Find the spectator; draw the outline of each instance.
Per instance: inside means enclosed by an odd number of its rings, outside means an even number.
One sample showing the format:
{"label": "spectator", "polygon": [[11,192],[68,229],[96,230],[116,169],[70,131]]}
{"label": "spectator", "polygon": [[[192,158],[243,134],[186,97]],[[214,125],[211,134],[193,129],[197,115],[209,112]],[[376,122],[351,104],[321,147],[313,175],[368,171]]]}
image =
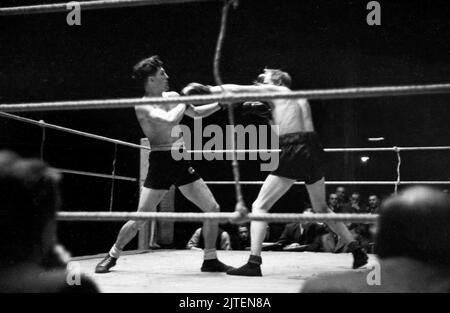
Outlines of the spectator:
{"label": "spectator", "polygon": [[[379,259],[378,274],[373,269],[362,272],[349,272],[337,274],[324,275],[307,281],[303,287],[302,292],[410,292],[414,293],[423,292],[450,292],[450,197],[446,194],[437,190],[425,187],[411,187],[397,196],[392,196],[383,203],[379,218],[379,229],[376,239],[376,252]],[[372,277],[372,283],[368,284],[368,277]]]}
{"label": "spectator", "polygon": [[328,201],[329,207],[335,214],[338,209],[338,198],[337,194],[333,193],[332,192],[329,196]]}
{"label": "spectator", "polygon": [[[188,242],[186,246],[187,249],[196,250],[203,250],[204,248],[204,241],[203,232],[202,228],[198,228],[194,233]],[[231,246],[230,237],[228,233],[221,228],[219,226],[218,233],[216,243],[216,249],[219,250],[231,250]]]}
{"label": "spectator", "polygon": [[361,201],[361,196],[359,192],[353,192],[350,198],[350,206],[351,210],[347,213],[356,213],[360,214],[363,213],[367,213],[367,209]]}
{"label": "spectator", "polygon": [[240,250],[245,250],[250,247],[250,235],[248,226],[240,225],[238,229],[239,242],[240,246]]}
{"label": "spectator", "polygon": [[317,252],[322,251],[322,243],[321,238],[323,235],[328,233],[327,227],[323,224],[313,222],[309,222],[301,223],[297,222],[295,223],[290,223],[286,225],[277,243],[284,251],[312,251]]}
{"label": "spectator", "polygon": [[338,208],[342,211],[346,206],[350,205],[350,202],[348,198],[347,192],[344,187],[341,186],[336,188],[336,194],[338,197]]}
{"label": "spectator", "polygon": [[[278,240],[272,244],[267,243],[264,247],[264,252],[269,250],[276,251],[282,250],[287,251],[315,251],[317,252],[322,251],[322,242],[321,238],[323,235],[328,233],[328,229],[326,225],[322,223],[310,222],[300,223],[290,223],[286,224],[282,233]],[[305,214],[312,214],[314,213],[310,207],[303,212]]]}
{"label": "spectator", "polygon": [[347,195],[346,196],[346,191],[345,187],[342,186],[338,186],[335,191],[335,192],[337,196],[339,201],[342,202],[346,201]]}
{"label": "spectator", "polygon": [[368,209],[368,213],[377,214],[379,213],[380,205],[380,200],[378,196],[376,195],[370,195],[368,201],[369,206]]}
{"label": "spectator", "polygon": [[[275,231],[271,232],[271,229],[269,224],[266,229],[266,235],[262,244],[262,251],[277,251],[282,250],[282,246],[278,241],[277,231]],[[279,226],[283,226],[281,225],[276,225]]]}
{"label": "spectator", "polygon": [[[329,232],[321,236],[321,241],[322,251],[325,252],[337,253],[341,252],[345,249],[345,245],[334,232],[327,228]],[[328,205],[331,210],[336,213],[344,213],[340,212],[338,196],[336,193],[330,193],[328,199]],[[345,194],[345,190],[342,186],[340,190],[338,186],[337,190],[342,193],[343,191]]]}
{"label": "spectator", "polygon": [[229,232],[231,240],[231,249],[234,250],[248,250],[250,246],[250,237],[249,224],[245,224],[237,225],[233,224],[235,225],[230,225],[229,229],[230,231]]}
{"label": "spectator", "polygon": [[39,293],[86,292],[98,292],[97,288],[92,281],[83,275],[79,275],[78,284],[69,285],[66,280],[69,274],[65,269],[64,251],[57,243],[55,214],[61,207],[60,177],[43,162],[36,159],[24,159],[13,153],[2,151],[0,155],[0,292],[14,293],[21,292]]}
{"label": "spectator", "polygon": [[[251,243],[251,239],[249,227],[250,227],[248,223],[244,225],[239,225],[237,232],[238,233],[237,240],[233,240],[232,247],[233,250],[248,250],[250,247]],[[265,238],[264,239],[263,246],[263,250],[268,251],[266,250],[270,250],[273,245],[272,239],[271,238],[271,234],[272,236],[270,225],[267,225]]]}
{"label": "spectator", "polygon": [[355,238],[362,247],[369,253],[374,253],[374,226],[373,224],[365,223],[354,223],[349,227],[351,231]]}
{"label": "spectator", "polygon": [[321,236],[321,241],[322,251],[325,252],[336,253],[340,253],[347,252],[347,248],[345,244],[339,237],[339,236],[332,231],[327,227],[326,226],[327,231],[328,232]]}
{"label": "spectator", "polygon": [[[364,249],[369,252],[373,252],[373,236],[370,230],[371,230],[372,224],[366,223],[351,223],[349,226],[350,231],[351,231],[355,238]],[[358,192],[354,192],[351,196],[350,200],[351,206],[351,210],[345,213],[361,214],[367,213],[367,208],[361,202],[361,197]]]}
{"label": "spectator", "polygon": [[335,211],[335,213],[343,213],[349,210],[350,204],[350,202],[347,195],[346,190],[343,186],[340,186],[336,188],[336,193],[338,200],[337,207]]}

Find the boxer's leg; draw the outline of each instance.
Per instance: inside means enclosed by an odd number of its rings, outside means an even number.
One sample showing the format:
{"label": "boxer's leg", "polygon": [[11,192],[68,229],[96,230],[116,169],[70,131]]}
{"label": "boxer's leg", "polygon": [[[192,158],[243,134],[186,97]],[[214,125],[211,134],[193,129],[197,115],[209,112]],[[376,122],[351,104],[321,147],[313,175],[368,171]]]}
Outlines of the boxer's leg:
{"label": "boxer's leg", "polygon": [[[218,232],[218,222],[211,220],[205,220],[203,224],[203,233],[205,245],[204,254],[204,262],[202,267],[202,271],[215,271],[224,272],[232,268],[217,260],[216,243]],[[181,193],[189,200],[205,212],[219,212],[220,208],[218,204],[210,190],[203,180],[201,178],[190,183],[178,187]]]}
{"label": "boxer's leg", "polygon": [[[333,232],[335,232],[347,245],[348,251],[352,252],[354,260],[353,263],[353,268],[358,268],[366,264],[367,264],[368,258],[366,254],[356,241],[344,223],[340,222],[327,222],[327,224]],[[316,213],[327,213],[334,214],[328,207],[326,203],[325,178],[324,180],[323,176],[321,179],[311,184],[307,184],[306,187],[308,191],[313,209]]]}
{"label": "boxer's leg", "polygon": [[[252,213],[258,214],[261,213],[267,213],[271,208],[290,188],[294,184],[295,180],[273,175],[269,175],[266,179],[261,189],[257,198],[252,205]],[[241,267],[227,272],[229,275],[252,276],[262,276],[260,266],[262,262],[261,256],[262,244],[265,237],[267,226],[267,222],[261,221],[251,221],[251,233],[250,237],[251,241],[251,254],[248,263]]]}
{"label": "boxer's leg", "polygon": [[[147,221],[141,220],[131,220],[124,224],[119,233],[116,241],[105,258],[96,266],[95,271],[97,273],[105,273],[109,272],[109,269],[115,266],[116,262],[125,246],[135,237],[140,228],[144,226]],[[143,187],[141,191],[137,212],[153,211],[162,199],[168,190],[164,189],[154,189]]]}

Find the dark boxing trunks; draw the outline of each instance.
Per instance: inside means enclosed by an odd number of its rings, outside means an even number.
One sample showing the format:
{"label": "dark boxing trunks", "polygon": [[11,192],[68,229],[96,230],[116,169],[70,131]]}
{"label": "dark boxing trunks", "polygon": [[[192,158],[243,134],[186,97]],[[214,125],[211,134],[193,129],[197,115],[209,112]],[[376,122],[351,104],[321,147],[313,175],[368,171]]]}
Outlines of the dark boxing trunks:
{"label": "dark boxing trunks", "polygon": [[144,187],[154,189],[169,189],[171,185],[180,186],[188,184],[200,179],[200,176],[194,170],[189,161],[183,159],[178,161],[173,159],[171,151],[152,151],[149,155],[149,166],[147,176],[144,183]]}
{"label": "dark boxing trunks", "polygon": [[279,142],[281,151],[279,159],[279,165],[277,169],[271,173],[272,175],[303,181],[307,184],[313,184],[325,176],[324,163],[323,164],[324,156],[323,148],[316,132],[297,132],[283,135],[279,137]]}

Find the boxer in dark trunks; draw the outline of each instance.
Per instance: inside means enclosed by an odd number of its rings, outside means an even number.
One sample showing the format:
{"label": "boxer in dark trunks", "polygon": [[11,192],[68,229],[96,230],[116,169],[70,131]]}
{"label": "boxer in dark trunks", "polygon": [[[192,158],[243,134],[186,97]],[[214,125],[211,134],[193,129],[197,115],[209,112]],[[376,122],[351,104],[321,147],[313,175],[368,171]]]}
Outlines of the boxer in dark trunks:
{"label": "boxer in dark trunks", "polygon": [[[178,125],[185,114],[191,117],[206,117],[221,109],[220,103],[213,103],[195,107],[181,103],[170,105],[143,105],[135,107],[137,118],[144,133],[148,139],[152,150],[149,156],[149,166],[148,173],[141,192],[138,208],[138,212],[153,211],[167,192],[171,185],[175,185],[185,197],[206,212],[219,212],[220,208],[208,187],[195,171],[187,159],[175,160],[172,153],[172,149],[183,149],[183,142],[182,137],[172,137],[172,130]],[[165,97],[178,96],[177,92],[168,92],[168,77],[158,56],[152,56],[136,64],[134,68],[134,78],[141,83],[145,91],[145,97]],[[107,273],[115,264],[125,246],[134,238],[138,231],[146,222],[141,220],[131,220],[126,223],[120,231],[116,241],[106,257],[96,266],[95,273]],[[215,244],[218,231],[218,223],[214,221],[204,221],[203,230],[205,246],[204,253],[204,261],[200,271],[209,272],[226,272],[230,267],[224,264],[217,259]]]}
{"label": "boxer in dark trunks", "polygon": [[272,175],[289,178],[305,182],[308,185],[315,183],[325,176],[325,173],[323,165],[323,148],[316,132],[298,132],[281,135],[279,138],[279,142],[281,150],[278,168],[271,173]]}
{"label": "boxer in dark trunks", "polygon": [[[278,168],[269,174],[264,183],[257,198],[252,205],[252,213],[267,213],[271,208],[290,188],[297,180],[305,181],[307,189],[314,211],[320,213],[331,213],[326,203],[324,170],[323,165],[323,149],[317,134],[315,134],[310,106],[306,99],[277,99],[264,103],[253,102],[251,106],[260,116],[271,115],[270,123],[278,127],[273,130],[278,131],[282,153],[281,151]],[[254,85],[234,85],[230,84],[212,87],[206,86],[197,86],[205,93],[219,94],[224,91],[235,93],[278,92],[290,92],[291,79],[288,73],[274,69],[266,69],[258,78]],[[267,223],[263,221],[251,221],[251,253],[248,263],[239,268],[228,270],[227,275],[262,276],[261,267],[262,260],[261,256],[262,244],[266,231]],[[327,222],[328,226],[347,244],[348,250],[354,255],[353,268],[359,268],[367,263],[368,258],[364,250],[358,245],[345,225],[340,222]]]}

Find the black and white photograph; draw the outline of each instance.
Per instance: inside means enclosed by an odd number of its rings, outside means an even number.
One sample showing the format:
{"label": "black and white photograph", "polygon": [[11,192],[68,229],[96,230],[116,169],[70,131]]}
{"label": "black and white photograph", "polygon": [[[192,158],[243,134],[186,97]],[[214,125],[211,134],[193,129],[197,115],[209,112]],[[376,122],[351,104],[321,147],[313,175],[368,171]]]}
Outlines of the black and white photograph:
{"label": "black and white photograph", "polygon": [[394,1],[346,0],[88,0],[65,2],[58,0],[1,0],[0,5],[0,293],[103,293],[152,294],[153,301],[164,301],[172,312],[270,312],[280,306],[280,295],[294,302],[311,293],[450,293],[450,7],[449,1],[403,0]]}

